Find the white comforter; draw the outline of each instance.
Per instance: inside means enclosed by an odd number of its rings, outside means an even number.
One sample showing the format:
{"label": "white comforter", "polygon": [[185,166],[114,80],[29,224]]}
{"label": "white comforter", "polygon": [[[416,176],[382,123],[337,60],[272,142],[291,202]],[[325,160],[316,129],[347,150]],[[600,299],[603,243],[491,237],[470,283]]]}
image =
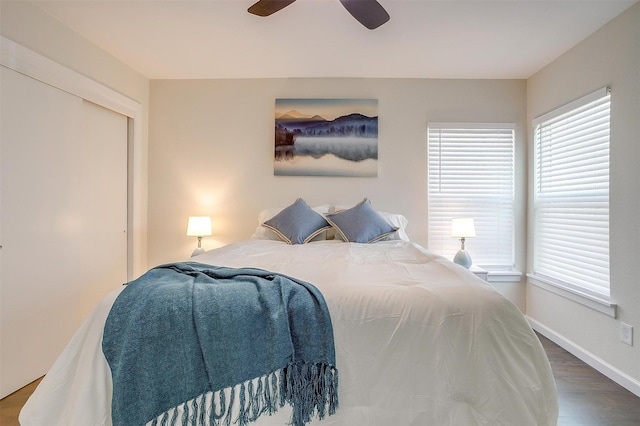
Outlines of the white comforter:
{"label": "white comforter", "polygon": [[[333,322],[340,383],[339,387],[340,407],[337,414],[311,424],[351,426],[385,426],[426,425],[472,426],[479,425],[556,426],[558,410],[555,385],[548,360],[537,338],[523,316],[513,304],[467,270],[431,253],[412,243],[393,241],[367,245],[328,241],[292,246],[277,241],[245,241],[208,252],[192,259],[207,264],[236,267],[257,267],[286,274],[312,283],[324,293]],[[102,331],[106,317],[118,291],[107,296],[78,332],[22,410],[20,418],[22,426],[94,426],[110,424],[111,378],[109,369],[101,350]],[[273,416],[262,415],[255,425],[285,425],[290,418],[286,406]]]}

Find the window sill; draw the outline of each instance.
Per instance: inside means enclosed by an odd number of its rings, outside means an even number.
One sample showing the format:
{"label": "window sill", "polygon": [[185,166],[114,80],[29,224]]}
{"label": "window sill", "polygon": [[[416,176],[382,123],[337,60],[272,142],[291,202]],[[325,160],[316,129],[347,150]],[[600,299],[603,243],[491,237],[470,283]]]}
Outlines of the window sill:
{"label": "window sill", "polygon": [[518,271],[492,270],[488,270],[488,282],[520,282],[522,277],[522,273]]}
{"label": "window sill", "polygon": [[510,269],[493,269],[489,267],[478,266],[478,265],[473,264],[470,269],[474,272],[474,267],[476,270],[480,270],[486,274],[486,281],[490,283],[495,282],[504,282],[519,283],[521,280],[523,274],[521,272]]}
{"label": "window sill", "polygon": [[617,318],[617,305],[613,303],[608,299],[603,297],[599,297],[585,293],[571,287],[565,286],[560,283],[542,278],[533,274],[527,274],[528,279],[528,283],[568,299],[587,307],[602,313],[613,318]]}

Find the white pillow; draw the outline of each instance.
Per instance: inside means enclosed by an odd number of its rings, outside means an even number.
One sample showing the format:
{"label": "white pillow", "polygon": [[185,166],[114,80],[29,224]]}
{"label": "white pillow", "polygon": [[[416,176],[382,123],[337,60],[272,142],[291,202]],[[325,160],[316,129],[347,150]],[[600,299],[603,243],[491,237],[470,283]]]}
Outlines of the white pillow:
{"label": "white pillow", "polygon": [[391,225],[398,228],[396,232],[389,235],[385,240],[401,240],[409,242],[410,240],[406,232],[406,228],[408,224],[408,220],[404,215],[378,211],[379,214]]}
{"label": "white pillow", "polygon": [[[282,239],[273,231],[261,225],[275,216],[289,206],[284,207],[272,208],[265,209],[260,212],[258,218],[258,225],[250,239],[263,240],[273,240],[282,241]],[[320,206],[312,207],[312,209],[323,216],[330,211],[331,205],[322,205]],[[326,240],[326,232],[323,232],[315,237],[312,241]]]}

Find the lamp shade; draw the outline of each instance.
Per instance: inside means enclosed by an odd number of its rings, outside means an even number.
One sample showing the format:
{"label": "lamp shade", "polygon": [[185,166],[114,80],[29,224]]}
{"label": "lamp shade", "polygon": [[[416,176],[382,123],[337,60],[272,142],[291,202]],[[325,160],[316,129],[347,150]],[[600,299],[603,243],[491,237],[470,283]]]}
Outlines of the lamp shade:
{"label": "lamp shade", "polygon": [[190,216],[188,222],[187,232],[187,236],[194,236],[199,237],[212,235],[211,218],[208,216]]}
{"label": "lamp shade", "polygon": [[474,220],[473,218],[453,218],[451,225],[451,237],[459,238],[474,237],[476,236]]}

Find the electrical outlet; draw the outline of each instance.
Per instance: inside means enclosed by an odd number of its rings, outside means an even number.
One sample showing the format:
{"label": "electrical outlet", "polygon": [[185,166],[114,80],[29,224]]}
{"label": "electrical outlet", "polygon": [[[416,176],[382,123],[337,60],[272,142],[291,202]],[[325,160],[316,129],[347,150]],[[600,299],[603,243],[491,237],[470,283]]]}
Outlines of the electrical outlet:
{"label": "electrical outlet", "polygon": [[621,322],[620,325],[620,340],[625,343],[631,346],[633,345],[633,328],[631,325]]}

